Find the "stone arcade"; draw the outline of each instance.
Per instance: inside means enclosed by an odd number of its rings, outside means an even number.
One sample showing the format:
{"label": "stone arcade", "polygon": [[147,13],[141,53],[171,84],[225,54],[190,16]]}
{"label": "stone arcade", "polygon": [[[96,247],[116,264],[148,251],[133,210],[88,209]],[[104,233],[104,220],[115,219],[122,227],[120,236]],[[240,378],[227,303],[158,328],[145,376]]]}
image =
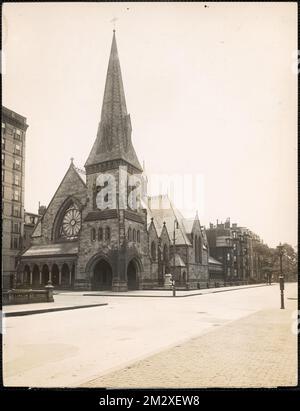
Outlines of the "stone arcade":
{"label": "stone arcade", "polygon": [[[63,179],[41,219],[36,226],[32,235],[32,245],[22,254],[19,266],[19,275],[23,284],[35,288],[39,288],[50,280],[55,287],[60,288],[124,291],[131,289],[154,289],[164,286],[164,273],[175,273],[177,288],[193,289],[208,281],[208,245],[206,235],[197,215],[194,220],[187,220],[175,209],[167,196],[147,197],[140,201],[137,209],[121,208],[118,201],[115,207],[110,206],[99,209],[97,202],[97,194],[106,188],[107,184],[99,185],[97,179],[100,174],[115,177],[117,197],[120,193],[119,181],[121,168],[126,167],[128,174],[138,176],[143,186],[146,187],[146,179],[131,141],[131,120],[127,110],[115,35],[114,31],[106,80],[101,116],[96,139],[85,165],[85,173],[80,172],[75,166],[72,161]],[[173,235],[174,229],[176,240],[174,257]]]}

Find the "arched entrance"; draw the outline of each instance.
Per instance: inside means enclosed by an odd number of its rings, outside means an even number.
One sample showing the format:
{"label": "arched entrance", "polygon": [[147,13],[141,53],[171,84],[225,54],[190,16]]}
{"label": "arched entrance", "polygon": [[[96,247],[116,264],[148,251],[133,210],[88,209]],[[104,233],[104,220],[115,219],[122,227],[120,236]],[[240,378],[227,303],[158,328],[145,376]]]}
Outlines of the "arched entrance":
{"label": "arched entrance", "polygon": [[64,263],[62,266],[61,271],[61,282],[63,287],[68,287],[70,284],[70,272],[68,264]]}
{"label": "arched entrance", "polygon": [[54,286],[58,286],[59,284],[59,269],[57,265],[58,264],[53,264],[51,271],[52,279],[52,285]]}
{"label": "arched entrance", "polygon": [[69,284],[73,287],[74,287],[75,279],[75,265],[73,262],[71,270],[71,284]]}
{"label": "arched entrance", "polygon": [[134,259],[130,261],[127,268],[127,284],[128,290],[135,290],[139,289],[138,284],[139,286],[139,276],[138,274],[140,270],[139,269],[139,265],[136,259]]}
{"label": "arched entrance", "polygon": [[42,269],[42,283],[43,285],[47,285],[47,284],[49,280],[49,270],[48,265],[44,265]]}
{"label": "arched entrance", "polygon": [[34,288],[38,288],[40,284],[40,271],[38,266],[34,264],[32,277],[33,281],[33,286]]}
{"label": "arched entrance", "polygon": [[25,265],[23,277],[23,283],[27,286],[31,285],[30,284],[30,267],[27,265]]}
{"label": "arched entrance", "polygon": [[112,290],[112,270],[110,264],[106,261],[102,259],[102,260],[98,261],[94,267],[93,273],[92,284],[92,290]]}

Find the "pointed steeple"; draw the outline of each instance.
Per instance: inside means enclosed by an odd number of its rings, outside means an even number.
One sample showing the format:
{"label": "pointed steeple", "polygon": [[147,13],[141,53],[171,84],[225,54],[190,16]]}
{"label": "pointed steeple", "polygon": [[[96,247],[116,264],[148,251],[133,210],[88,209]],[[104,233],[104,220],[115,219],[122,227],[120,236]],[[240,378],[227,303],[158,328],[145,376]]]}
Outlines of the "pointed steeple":
{"label": "pointed steeple", "polygon": [[115,30],[114,30],[108,67],[102,107],[101,118],[98,129],[96,140],[90,153],[87,161],[85,165],[87,167],[101,163],[114,160],[122,160],[134,167],[137,171],[143,171],[139,162],[132,144],[131,137],[132,130],[130,116],[127,112],[125,97],[117,48]]}

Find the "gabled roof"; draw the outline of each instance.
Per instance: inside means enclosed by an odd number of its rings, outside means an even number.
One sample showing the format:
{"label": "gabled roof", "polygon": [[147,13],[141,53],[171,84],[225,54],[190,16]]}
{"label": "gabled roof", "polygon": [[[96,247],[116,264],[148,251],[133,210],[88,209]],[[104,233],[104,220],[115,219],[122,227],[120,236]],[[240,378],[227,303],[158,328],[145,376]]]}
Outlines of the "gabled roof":
{"label": "gabled roof", "polygon": [[51,200],[47,208],[45,213],[46,213],[56,195],[66,179],[69,175],[74,175],[76,178],[80,183],[82,185],[86,188],[86,185],[83,179],[78,172],[75,167],[73,163],[73,161],[71,161],[71,163],[59,186],[56,191]]}
{"label": "gabled roof", "polygon": [[[186,265],[182,259],[179,254],[175,254],[175,266],[178,267],[186,267]],[[173,259],[171,259],[171,264],[173,264]]]}
{"label": "gabled roof", "polygon": [[152,229],[155,231],[157,237],[159,238],[159,235],[160,231],[158,227],[157,229],[155,222],[151,219],[149,226],[148,224],[147,227],[148,232],[151,228]]}
{"label": "gabled roof", "polygon": [[183,218],[183,222],[182,220],[184,226],[187,233],[192,233],[193,228],[195,220],[193,219],[189,219]]}
{"label": "gabled roof", "polygon": [[49,203],[43,216],[42,215],[34,228],[31,236],[33,237],[37,237],[41,236],[41,221],[42,223],[44,217],[53,201],[62,186],[67,178],[73,178],[74,175],[74,181],[78,181],[83,188],[86,188],[86,185],[85,180],[82,174],[78,170],[73,163],[73,158],[69,167],[61,182],[52,198]]}
{"label": "gabled roof", "polygon": [[168,238],[170,242],[172,242],[169,232],[166,226],[167,225],[163,225],[159,230],[159,237],[162,237],[163,232],[165,231]]}
{"label": "gabled roof", "polygon": [[85,171],[78,168],[74,166],[74,168],[79,177],[86,186],[86,175]]}
{"label": "gabled roof", "polygon": [[192,245],[187,235],[186,230],[183,224],[183,217],[181,213],[173,206],[168,196],[166,195],[161,195],[159,196],[153,196],[148,198],[148,208],[150,209],[151,215],[154,219],[156,226],[162,229],[164,221],[166,223],[166,227],[171,238],[173,238],[174,226],[174,221],[177,220],[178,222],[178,229],[175,230],[175,237],[177,245]]}

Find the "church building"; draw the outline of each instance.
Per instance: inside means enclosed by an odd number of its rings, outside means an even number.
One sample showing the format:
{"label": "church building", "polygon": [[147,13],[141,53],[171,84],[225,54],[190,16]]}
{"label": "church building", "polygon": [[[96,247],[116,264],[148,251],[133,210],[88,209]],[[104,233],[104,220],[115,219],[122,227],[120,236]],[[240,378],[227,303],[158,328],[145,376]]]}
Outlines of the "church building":
{"label": "church building", "polygon": [[51,281],[55,288],[68,289],[124,291],[136,289],[159,289],[164,286],[165,274],[170,273],[175,277],[177,288],[194,289],[209,281],[208,265],[209,253],[205,230],[201,225],[197,214],[193,220],[185,219],[166,195],[151,197],[146,196],[147,179],[135,152],[131,138],[131,120],[127,110],[115,35],[114,31],[108,67],[100,121],[95,141],[85,164],[85,172],[79,171],[72,161],[67,171],[42,217],[38,221],[32,234],[32,245],[22,253],[18,269],[21,282],[33,288],[39,288]]}

